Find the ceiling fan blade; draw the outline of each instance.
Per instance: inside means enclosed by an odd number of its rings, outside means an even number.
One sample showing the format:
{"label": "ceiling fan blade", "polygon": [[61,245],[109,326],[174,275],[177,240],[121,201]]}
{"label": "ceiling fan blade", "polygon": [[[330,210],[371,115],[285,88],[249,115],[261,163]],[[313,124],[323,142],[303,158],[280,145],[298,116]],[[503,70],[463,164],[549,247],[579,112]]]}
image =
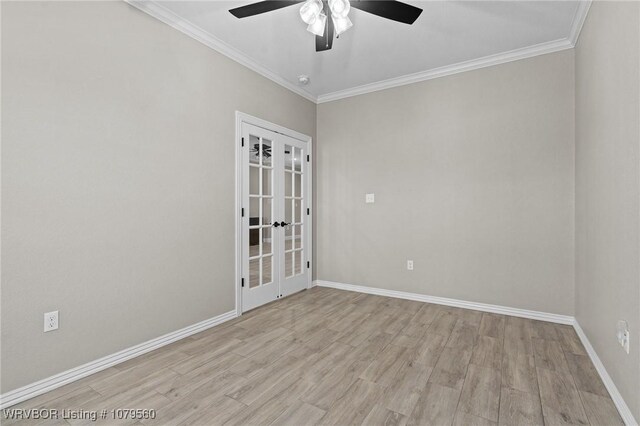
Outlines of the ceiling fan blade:
{"label": "ceiling fan blade", "polygon": [[[332,18],[331,20],[330,14],[327,14],[327,17],[325,25],[325,30],[323,36],[315,36],[316,44],[316,52],[330,50],[332,47],[334,36],[334,26]],[[325,8],[329,8],[326,5]]]}
{"label": "ceiling fan blade", "polygon": [[358,9],[381,17],[411,25],[415,22],[422,12],[422,9],[416,7],[399,1],[388,0],[351,0],[351,6]]}
{"label": "ceiling fan blade", "polygon": [[266,0],[244,6],[239,7],[229,10],[229,12],[238,18],[243,18],[260,14],[268,12],[293,5],[302,2],[302,0],[278,1]]}

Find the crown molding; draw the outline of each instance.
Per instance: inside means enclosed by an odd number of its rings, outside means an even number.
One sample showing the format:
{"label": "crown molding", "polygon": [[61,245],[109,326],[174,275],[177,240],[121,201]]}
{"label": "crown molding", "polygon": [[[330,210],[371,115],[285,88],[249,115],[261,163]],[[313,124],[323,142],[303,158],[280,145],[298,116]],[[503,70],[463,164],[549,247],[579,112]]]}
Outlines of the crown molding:
{"label": "crown molding", "polygon": [[583,0],[579,2],[577,10],[573,20],[570,32],[569,39],[574,47],[577,43],[581,31],[591,6],[592,0]]}
{"label": "crown molding", "polygon": [[142,11],[179,31],[200,42],[210,48],[224,55],[274,82],[312,102],[317,103],[317,98],[308,92],[284,79],[272,71],[258,63],[243,53],[197,26],[187,21],[168,9],[154,1],[132,0],[123,0],[128,4]]}
{"label": "crown molding", "polygon": [[387,89],[447,76],[492,66],[514,61],[573,48],[573,44],[567,39],[562,39],[554,41],[547,42],[498,54],[491,55],[476,59],[420,72],[351,88],[318,96],[318,103],[323,103]]}
{"label": "crown molding", "polygon": [[316,96],[281,77],[274,72],[256,62],[248,56],[195,25],[185,20],[173,12],[152,0],[123,0],[127,3],[174,28],[235,61],[312,102],[319,104],[387,89],[465,72],[564,50],[574,48],[591,5],[591,0],[583,0],[579,2],[572,22],[569,37],[483,57],[416,73],[402,76]]}
{"label": "crown molding", "polygon": [[574,48],[591,5],[591,0],[581,0],[578,4],[572,23],[569,36],[566,38],[517,49],[476,59],[416,73],[355,87],[318,96],[317,103],[323,103],[400,86],[474,70],[546,54]]}
{"label": "crown molding", "polygon": [[381,81],[334,92],[318,96],[318,104],[329,102],[386,89],[404,85],[474,70],[546,54],[574,48],[580,36],[580,32],[591,6],[591,0],[580,0],[571,24],[571,29],[567,38],[530,46],[455,64]]}

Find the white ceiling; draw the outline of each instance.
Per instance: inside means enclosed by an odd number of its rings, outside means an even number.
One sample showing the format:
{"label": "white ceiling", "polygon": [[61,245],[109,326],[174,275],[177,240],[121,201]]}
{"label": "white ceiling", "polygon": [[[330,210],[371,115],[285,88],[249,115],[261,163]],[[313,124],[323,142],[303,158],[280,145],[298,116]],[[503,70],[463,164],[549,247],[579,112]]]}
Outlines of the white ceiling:
{"label": "white ceiling", "polygon": [[[231,15],[228,10],[254,1],[133,1],[134,5],[278,82],[315,101],[320,102],[485,66],[572,47],[589,5],[575,1],[406,1],[424,10],[413,26],[381,18],[353,8],[349,15],[355,25],[334,42],[332,51],[315,52],[314,36],[306,31],[306,27],[299,17],[297,5],[240,20]],[[301,88],[296,79],[301,74],[309,75],[311,83]]]}

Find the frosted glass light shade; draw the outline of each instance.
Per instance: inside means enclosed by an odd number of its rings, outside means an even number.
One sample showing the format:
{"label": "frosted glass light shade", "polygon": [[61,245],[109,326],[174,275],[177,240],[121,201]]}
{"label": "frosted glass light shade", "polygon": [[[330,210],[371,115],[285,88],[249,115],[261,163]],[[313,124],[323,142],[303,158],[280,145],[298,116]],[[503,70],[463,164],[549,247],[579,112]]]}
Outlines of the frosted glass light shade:
{"label": "frosted glass light shade", "polygon": [[300,14],[301,18],[305,23],[309,24],[313,24],[317,18],[323,7],[321,0],[308,0],[300,7]]}
{"label": "frosted glass light shade", "polygon": [[352,21],[346,16],[342,17],[335,16],[337,15],[332,15],[333,22],[336,35],[339,35],[346,31],[353,26],[353,25]]}
{"label": "frosted glass light shade", "polygon": [[315,20],[315,21],[310,24],[307,28],[308,31],[318,36],[323,36],[327,17],[324,13],[320,13]]}
{"label": "frosted glass light shade", "polygon": [[350,4],[349,0],[329,0],[329,6],[331,10],[332,14],[340,18],[346,17],[350,10]]}

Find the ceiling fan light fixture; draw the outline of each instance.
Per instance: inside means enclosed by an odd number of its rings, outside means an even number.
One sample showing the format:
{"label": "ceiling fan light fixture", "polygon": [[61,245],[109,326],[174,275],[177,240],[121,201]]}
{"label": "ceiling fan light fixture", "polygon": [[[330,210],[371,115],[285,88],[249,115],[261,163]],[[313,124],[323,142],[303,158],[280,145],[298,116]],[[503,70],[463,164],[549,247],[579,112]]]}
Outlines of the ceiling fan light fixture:
{"label": "ceiling fan light fixture", "polygon": [[[262,0],[230,9],[230,13],[237,18],[245,18],[296,5],[300,5],[299,14],[307,26],[307,30],[315,35],[315,52],[322,52],[332,49],[333,40],[354,25],[348,17],[351,7],[350,0],[310,0],[280,1]],[[410,25],[414,23],[424,10],[399,0],[388,1],[376,0],[358,0],[352,5],[358,10],[390,20]]]}
{"label": "ceiling fan light fixture", "polygon": [[302,20],[307,24],[311,25],[317,20],[318,16],[322,10],[323,6],[321,0],[308,0],[300,7],[300,15]]}
{"label": "ceiling fan light fixture", "polygon": [[342,17],[336,16],[337,15],[332,15],[333,22],[334,24],[334,28],[336,35],[340,35],[352,27],[353,25],[352,21],[346,16]]}
{"label": "ceiling fan light fixture", "polygon": [[350,10],[350,4],[349,0],[329,0],[329,6],[333,15],[342,18],[347,17]]}
{"label": "ceiling fan light fixture", "polygon": [[314,35],[322,37],[324,34],[326,23],[327,16],[323,13],[320,13],[314,21],[307,27],[307,31],[313,33]]}

